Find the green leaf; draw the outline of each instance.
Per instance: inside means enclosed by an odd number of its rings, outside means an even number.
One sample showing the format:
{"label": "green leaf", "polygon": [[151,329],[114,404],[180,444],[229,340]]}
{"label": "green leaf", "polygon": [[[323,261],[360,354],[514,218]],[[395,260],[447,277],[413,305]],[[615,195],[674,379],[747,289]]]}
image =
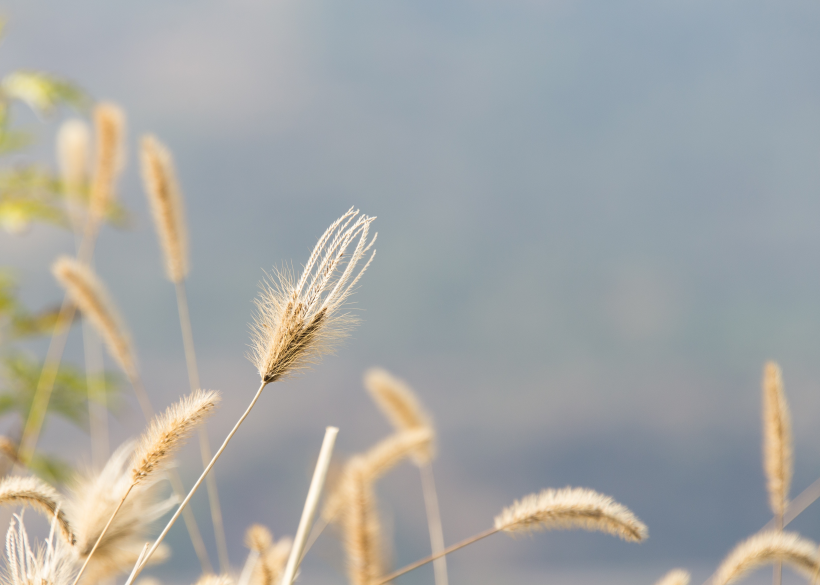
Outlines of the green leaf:
{"label": "green leaf", "polygon": [[79,109],[85,109],[89,102],[88,96],[75,85],[67,81],[43,72],[20,70],[7,75],[0,83],[0,88],[8,98],[17,100],[25,103],[40,115],[49,115],[58,105],[67,104]]}

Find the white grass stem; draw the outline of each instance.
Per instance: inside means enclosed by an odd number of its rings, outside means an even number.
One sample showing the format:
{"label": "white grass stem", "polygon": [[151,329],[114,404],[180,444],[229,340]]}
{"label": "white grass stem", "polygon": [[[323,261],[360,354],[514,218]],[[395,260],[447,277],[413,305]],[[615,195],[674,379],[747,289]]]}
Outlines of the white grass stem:
{"label": "white grass stem", "polygon": [[251,550],[244,565],[238,581],[237,580],[237,585],[248,585],[260,556],[259,552],[255,550]]}
{"label": "white grass stem", "polygon": [[296,534],[280,585],[291,585],[301,560],[309,532],[310,532],[325,482],[335,442],[339,429],[335,427],[327,427],[307,496]]}
{"label": "white grass stem", "polygon": [[[176,296],[182,336],[190,387],[192,392],[200,388],[200,382],[192,331],[191,322],[184,279],[175,283]],[[217,488],[215,474],[211,473],[206,477],[206,485],[220,568],[220,573],[229,573],[230,565],[223,519]],[[205,423],[198,427],[200,450],[204,468],[210,460],[212,454]]]}
{"label": "white grass stem", "polygon": [[161,543],[188,503],[226,447],[233,436],[244,421],[258,400],[267,383],[263,381],[260,385],[250,404],[225,439],[205,469],[178,508],[146,555],[142,563],[136,569],[125,585],[131,585],[134,579],[138,576],[142,569]]}
{"label": "white grass stem", "polygon": [[[437,554],[444,550],[444,538],[439,507],[432,466],[432,462],[428,461],[419,467],[422,481],[422,485],[430,537],[432,554]],[[435,585],[448,585],[448,578],[446,556],[442,556],[433,561]]]}

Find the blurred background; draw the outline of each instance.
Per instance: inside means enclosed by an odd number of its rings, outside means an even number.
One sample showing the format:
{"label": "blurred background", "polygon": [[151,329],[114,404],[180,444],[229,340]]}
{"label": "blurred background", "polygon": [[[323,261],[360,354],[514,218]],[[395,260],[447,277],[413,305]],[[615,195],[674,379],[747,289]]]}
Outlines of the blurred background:
{"label": "blurred background", "polygon": [[[795,422],[796,464],[793,496],[820,476],[820,39],[818,2],[438,0],[224,0],[129,3],[11,0],[1,10],[8,23],[0,51],[0,72],[23,68],[56,72],[75,81],[95,98],[118,101],[128,113],[130,157],[119,197],[134,216],[131,229],[102,231],[96,262],[132,329],[149,392],[158,407],[172,403],[188,386],[173,287],[166,279],[134,156],[139,135],[153,131],[173,150],[186,199],[192,254],[189,296],[203,385],[224,392],[224,405],[208,426],[212,442],[221,441],[254,394],[259,376],[246,358],[249,321],[263,271],[285,264],[300,266],[327,225],[352,205],[377,218],[378,254],[353,300],[362,323],[334,356],[299,378],[270,386],[215,468],[234,567],[244,562],[243,533],[251,522],[265,522],[277,535],[294,534],[325,425],[341,427],[336,450],[343,456],[362,451],[391,431],[360,383],[365,368],[380,365],[411,383],[436,419],[440,454],[434,465],[448,544],[483,529],[512,500],[544,487],[585,486],[614,496],[649,525],[650,539],[639,546],[596,534],[555,532],[514,540],[499,535],[450,556],[450,583],[650,583],[675,566],[688,567],[699,584],[734,544],[770,520],[760,459],[760,378],[765,359],[780,361]],[[17,267],[26,303],[37,308],[63,298],[47,269],[56,255],[74,250],[69,233],[39,225],[24,235],[0,234],[0,263]],[[418,472],[407,463],[379,484],[379,497],[398,567],[429,552]],[[303,583],[344,583],[343,556],[329,531],[307,556]],[[174,560],[152,572],[166,583],[194,583],[199,564],[181,523],[171,533]],[[48,427],[42,447],[80,464],[89,460],[87,436],[56,421]],[[38,135],[38,144],[18,160],[53,160],[53,138],[61,115],[41,122],[20,108],[18,122]],[[141,431],[142,418],[133,401],[112,423],[115,444]],[[792,524],[809,538],[820,539],[820,503]],[[189,486],[202,468],[195,445],[180,457],[180,471]],[[193,505],[215,559],[206,498],[202,491]],[[396,581],[401,585],[433,582],[427,566]],[[82,341],[75,327],[66,359],[82,364]]]}

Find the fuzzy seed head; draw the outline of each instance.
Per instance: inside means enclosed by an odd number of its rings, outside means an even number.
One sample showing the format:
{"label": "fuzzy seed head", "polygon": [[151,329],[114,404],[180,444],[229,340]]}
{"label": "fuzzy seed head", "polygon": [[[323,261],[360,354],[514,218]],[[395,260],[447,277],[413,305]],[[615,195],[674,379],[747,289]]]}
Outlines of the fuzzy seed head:
{"label": "fuzzy seed head", "polygon": [[249,585],[278,585],[283,575],[284,571],[292,545],[292,540],[288,537],[283,537],[274,544],[268,546],[258,559],[250,578]]}
{"label": "fuzzy seed head", "polygon": [[76,200],[81,198],[87,180],[90,154],[90,135],[88,127],[81,119],[68,119],[60,127],[57,137],[57,153],[61,179],[67,195],[70,199]]}
{"label": "fuzzy seed head", "polygon": [[136,375],[136,363],[128,332],[106,288],[101,281],[88,266],[68,256],[62,256],[56,260],[52,267],[52,273],[84,315],[93,325],[104,341],[109,353],[130,378]]}
{"label": "fuzzy seed head", "polygon": [[[80,585],[93,585],[122,573],[129,574],[138,559],[146,541],[152,538],[154,523],[178,503],[175,497],[163,498],[160,482],[162,475],[154,474],[142,481],[130,492],[91,559],[82,577]],[[130,463],[132,459],[133,443],[126,443],[116,450],[101,471],[90,470],[76,476],[68,494],[66,514],[77,537],[76,548],[82,561],[88,555],[122,497],[133,482]],[[169,554],[168,548],[162,545],[150,559],[150,563],[162,562]]]}
{"label": "fuzzy seed head", "polygon": [[116,105],[109,103],[100,103],[95,107],[93,115],[94,120],[96,149],[95,156],[94,170],[89,198],[89,206],[92,217],[98,220],[106,215],[115,196],[116,181],[123,167],[125,158],[124,152],[125,116],[122,110]]}
{"label": "fuzzy seed head", "polygon": [[356,273],[356,268],[375,241],[376,236],[368,240],[370,224],[375,218],[362,215],[352,209],[333,223],[322,236],[310,256],[298,281],[287,270],[275,271],[263,285],[262,293],[256,301],[257,311],[252,329],[251,360],[256,366],[263,382],[267,384],[318,361],[323,354],[330,352],[355,321],[350,315],[339,312],[375,255],[375,251]]}
{"label": "fuzzy seed head", "polygon": [[64,505],[61,497],[54,488],[34,477],[7,476],[0,483],[0,505],[23,506],[29,506],[41,512],[49,519],[56,518],[57,524],[66,543],[73,545],[76,541],[73,531],[63,510]]}
{"label": "fuzzy seed head", "polygon": [[639,542],[646,539],[648,535],[647,527],[626,507],[616,502],[612,498],[584,488],[567,488],[558,490],[548,489],[538,494],[529,495],[505,509],[495,519],[495,529],[511,533],[545,530],[578,529],[604,532],[617,536],[627,541]]}
{"label": "fuzzy seed head", "polygon": [[795,533],[787,532],[774,531],[759,533],[740,543],[723,561],[715,574],[713,585],[728,585],[740,579],[747,573],[764,565],[781,562],[811,578],[818,569],[818,559],[817,545]]}
{"label": "fuzzy seed head", "polygon": [[774,362],[768,362],[764,368],[763,383],[763,459],[770,505],[775,516],[782,519],[788,500],[790,485],[793,474],[793,442],[790,413],[785,395],[780,367]]}
{"label": "fuzzy seed head", "polygon": [[187,275],[189,269],[187,228],[185,220],[182,194],[176,176],[170,151],[152,135],[143,137],[141,145],[142,175],[154,219],[156,229],[162,246],[166,272],[169,279],[175,283],[181,282]]}
{"label": "fuzzy seed head", "polygon": [[342,520],[344,546],[346,554],[349,580],[352,585],[370,585],[383,574],[383,565],[381,529],[372,484],[368,479],[368,471],[365,462],[355,457],[348,465],[348,474]]}
{"label": "fuzzy seed head", "polygon": [[15,515],[10,524],[6,539],[6,568],[0,575],[0,585],[71,585],[76,574],[76,554],[70,545],[62,539],[55,539],[55,526],[58,522],[53,519],[50,535],[41,546],[32,551],[21,515]]}
{"label": "fuzzy seed head", "polygon": [[197,581],[195,585],[234,585],[234,580],[230,575],[224,574],[219,575],[211,574],[203,574]]}
{"label": "fuzzy seed head", "polygon": [[364,384],[376,404],[396,429],[402,431],[424,428],[429,430],[431,434],[431,440],[413,455],[414,462],[419,466],[428,462],[434,457],[434,444],[433,427],[431,418],[423,408],[415,393],[407,383],[393,376],[385,370],[380,368],[372,368],[365,373]]}
{"label": "fuzzy seed head", "polygon": [[184,397],[177,403],[169,407],[163,414],[156,417],[141,438],[132,459],[132,483],[137,484],[166,465],[175,451],[179,449],[193,429],[201,423],[213,412],[220,400],[219,393],[212,391],[198,390],[188,396]]}
{"label": "fuzzy seed head", "polygon": [[260,553],[260,554],[269,548],[273,542],[273,537],[270,531],[265,527],[259,524],[254,524],[247,529],[245,537],[245,546],[251,550]]}
{"label": "fuzzy seed head", "polygon": [[682,569],[674,569],[670,571],[655,584],[658,585],[688,585],[691,577],[689,573]]}

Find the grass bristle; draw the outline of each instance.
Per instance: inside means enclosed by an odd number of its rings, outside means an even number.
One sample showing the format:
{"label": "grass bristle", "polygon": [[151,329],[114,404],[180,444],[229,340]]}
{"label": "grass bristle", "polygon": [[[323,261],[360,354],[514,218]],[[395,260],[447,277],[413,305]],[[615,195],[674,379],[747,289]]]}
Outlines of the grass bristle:
{"label": "grass bristle", "polygon": [[818,569],[818,553],[816,544],[794,533],[788,532],[773,531],[759,533],[740,543],[722,562],[715,575],[713,585],[728,585],[740,579],[749,572],[765,565],[781,562],[811,578]]}

